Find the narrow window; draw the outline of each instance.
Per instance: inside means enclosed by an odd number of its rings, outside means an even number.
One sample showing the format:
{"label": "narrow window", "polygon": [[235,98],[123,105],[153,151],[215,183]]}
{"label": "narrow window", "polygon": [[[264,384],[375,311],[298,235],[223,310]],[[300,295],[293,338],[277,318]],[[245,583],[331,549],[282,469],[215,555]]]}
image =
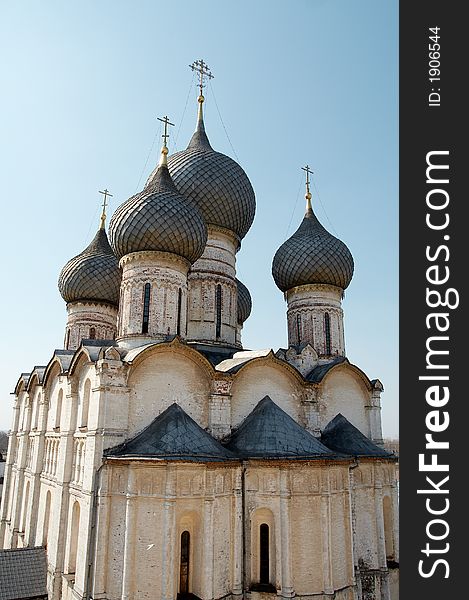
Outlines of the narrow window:
{"label": "narrow window", "polygon": [[150,290],[151,288],[150,283],[146,283],[144,287],[144,299],[143,314],[142,329],[142,333],[148,333],[149,323],[149,318],[150,296]]}
{"label": "narrow window", "polygon": [[181,320],[182,300],[182,292],[181,288],[179,288],[178,293],[177,315],[177,335],[179,336],[181,333]]}
{"label": "narrow window", "polygon": [[269,584],[269,526],[265,523],[260,525],[260,571],[259,582],[262,584]]}
{"label": "narrow window", "polygon": [[45,509],[44,513],[43,532],[43,546],[47,547],[48,536],[49,530],[50,512],[51,500],[51,493],[49,489],[46,494]]}
{"label": "narrow window", "polygon": [[221,334],[221,325],[222,303],[222,289],[219,283],[216,288],[216,295],[215,299],[216,311],[216,339],[220,338]]}
{"label": "narrow window", "polygon": [[76,571],[77,558],[78,542],[79,531],[80,517],[80,506],[77,500],[75,502],[72,509],[71,526],[70,543],[69,550],[68,569],[68,573],[75,573]]}
{"label": "narrow window", "polygon": [[301,318],[300,314],[297,314],[297,324],[296,322],[297,328],[297,334],[298,346],[301,342]]}
{"label": "narrow window", "polygon": [[325,313],[324,317],[325,335],[325,346],[326,354],[329,355],[332,353],[331,350],[331,343],[330,322],[330,317],[329,313]]}
{"label": "narrow window", "polygon": [[70,329],[68,329],[67,332],[66,344],[66,348],[68,351],[70,344]]}
{"label": "narrow window", "polygon": [[89,339],[96,339],[96,331],[95,327],[91,327],[89,331]]}
{"label": "narrow window", "polygon": [[181,595],[189,593],[189,573],[190,551],[190,534],[188,531],[184,531],[181,535],[181,547],[180,570],[180,580],[179,591]]}

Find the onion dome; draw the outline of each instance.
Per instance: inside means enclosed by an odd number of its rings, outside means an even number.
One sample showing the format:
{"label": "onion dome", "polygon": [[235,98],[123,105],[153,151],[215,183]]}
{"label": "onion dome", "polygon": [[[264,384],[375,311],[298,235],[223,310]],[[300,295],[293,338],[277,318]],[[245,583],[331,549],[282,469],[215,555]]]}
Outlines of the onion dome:
{"label": "onion dome", "polygon": [[250,315],[252,308],[252,301],[250,293],[248,289],[241,281],[236,278],[237,288],[238,292],[237,311],[237,320],[238,324],[242,325],[246,321]]}
{"label": "onion dome", "polygon": [[119,258],[132,252],[147,251],[157,251],[175,254],[184,258],[193,263],[203,254],[207,238],[207,228],[202,215],[198,208],[178,191],[171,178],[167,164],[168,148],[164,144],[160,161],[153,178],[143,191],[133,196],[117,208],[110,222],[110,238],[113,249]]}
{"label": "onion dome", "polygon": [[107,237],[104,225],[106,215],[103,208],[100,227],[94,238],[87,248],[81,253],[67,262],[60,274],[58,282],[59,290],[63,298],[67,303],[77,301],[87,301],[102,302],[118,306],[121,277],[121,272],[118,264],[118,260],[114,254]]}
{"label": "onion dome", "polygon": [[273,259],[272,268],[272,274],[278,288],[284,292],[297,286],[312,284],[327,284],[336,286],[345,290],[348,286],[352,278],[354,269],[353,257],[345,244],[326,230],[318,220],[311,207],[311,197],[308,178],[306,198],[307,203],[305,216],[297,231],[285,242],[278,249]]}
{"label": "onion dome", "polygon": [[[179,192],[194,202],[200,209],[205,219],[206,223],[227,229],[235,233],[240,240],[245,236],[252,224],[256,207],[254,190],[244,170],[232,158],[213,150],[206,134],[203,120],[202,107],[204,97],[199,95],[199,116],[196,130],[192,137],[188,146],[185,150],[175,153],[168,158],[168,167],[174,182]],[[152,173],[146,184],[150,187],[153,183],[156,173]]]}

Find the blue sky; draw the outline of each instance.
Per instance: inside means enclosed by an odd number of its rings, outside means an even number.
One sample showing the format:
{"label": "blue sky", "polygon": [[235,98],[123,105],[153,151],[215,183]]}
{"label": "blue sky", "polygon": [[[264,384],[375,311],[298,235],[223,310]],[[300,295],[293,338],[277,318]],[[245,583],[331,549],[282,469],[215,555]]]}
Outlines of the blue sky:
{"label": "blue sky", "polygon": [[0,429],[10,428],[12,391],[20,373],[49,362],[53,349],[62,347],[66,312],[56,284],[61,267],[88,244],[99,225],[100,189],[106,187],[114,194],[108,213],[141,188],[158,159],[161,129],[156,117],[168,114],[174,124],[169,152],[185,147],[195,126],[197,92],[189,64],[202,57],[216,76],[206,90],[205,123],[213,147],[239,161],[252,182],[257,198],[257,215],[238,255],[238,277],[250,288],[254,311],[244,327],[243,342],[248,348],[286,347],[285,302],[270,276],[272,258],[279,245],[295,231],[304,213],[303,166],[307,163],[314,169],[313,207],[324,226],[348,245],[355,259],[355,274],[344,301],[347,356],[371,377],[383,381],[383,425],[385,436],[398,434],[398,0],[294,0],[290,3],[263,0],[223,3],[210,0],[169,2],[108,0],[71,2],[27,0],[0,3],[0,40],[2,93],[0,97],[0,164],[3,261],[1,304],[2,340],[0,351]]}

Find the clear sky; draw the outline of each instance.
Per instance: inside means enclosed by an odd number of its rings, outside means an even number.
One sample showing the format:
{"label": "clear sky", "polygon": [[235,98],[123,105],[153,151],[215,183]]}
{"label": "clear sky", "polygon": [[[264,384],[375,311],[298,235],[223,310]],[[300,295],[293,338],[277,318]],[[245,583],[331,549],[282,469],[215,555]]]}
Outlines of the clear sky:
{"label": "clear sky", "polygon": [[56,285],[61,267],[88,244],[98,228],[101,197],[97,191],[107,187],[113,194],[108,214],[142,187],[158,159],[161,129],[156,117],[168,114],[173,124],[170,152],[185,147],[196,124],[197,94],[189,64],[202,57],[216,76],[206,90],[205,123],[213,147],[237,160],[249,176],[257,197],[257,215],[238,255],[238,276],[252,291],[253,311],[243,330],[243,344],[250,349],[286,347],[286,305],[271,276],[271,260],[278,246],[295,231],[304,214],[303,166],[307,163],[314,169],[313,207],[324,226],[348,245],[355,259],[355,274],[344,301],[346,345],[349,360],[386,386],[382,397],[384,435],[396,436],[398,425],[398,0],[266,0],[227,2],[212,0],[165,2],[157,0],[81,0],[76,2],[24,0],[17,2],[0,2],[0,77],[0,160],[2,243],[0,378],[0,429],[8,429],[11,421],[12,391],[20,373],[48,363],[55,348],[62,348],[66,311]]}

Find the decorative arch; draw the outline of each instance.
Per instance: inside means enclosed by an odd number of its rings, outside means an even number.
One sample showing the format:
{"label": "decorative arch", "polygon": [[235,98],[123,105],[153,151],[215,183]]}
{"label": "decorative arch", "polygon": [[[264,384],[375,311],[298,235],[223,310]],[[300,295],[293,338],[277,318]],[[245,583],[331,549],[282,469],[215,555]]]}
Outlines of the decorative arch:
{"label": "decorative arch", "polygon": [[276,358],[272,352],[266,356],[254,358],[237,369],[233,376],[231,408],[232,426],[236,427],[248,416],[263,397],[268,396],[281,408],[300,424],[304,426],[304,411],[301,403],[305,386],[304,379],[295,368]]}
{"label": "decorative arch", "polygon": [[204,429],[209,426],[209,404],[211,384],[214,370],[208,361],[198,352],[175,340],[170,343],[156,344],[126,356],[125,362],[129,361],[127,384],[130,389],[129,396],[129,434],[140,431],[158,415],[175,402]]}
{"label": "decorative arch", "polygon": [[76,572],[77,558],[79,534],[80,518],[80,505],[77,499],[74,501],[71,512],[70,532],[69,541],[68,564],[68,573],[71,574]]}

